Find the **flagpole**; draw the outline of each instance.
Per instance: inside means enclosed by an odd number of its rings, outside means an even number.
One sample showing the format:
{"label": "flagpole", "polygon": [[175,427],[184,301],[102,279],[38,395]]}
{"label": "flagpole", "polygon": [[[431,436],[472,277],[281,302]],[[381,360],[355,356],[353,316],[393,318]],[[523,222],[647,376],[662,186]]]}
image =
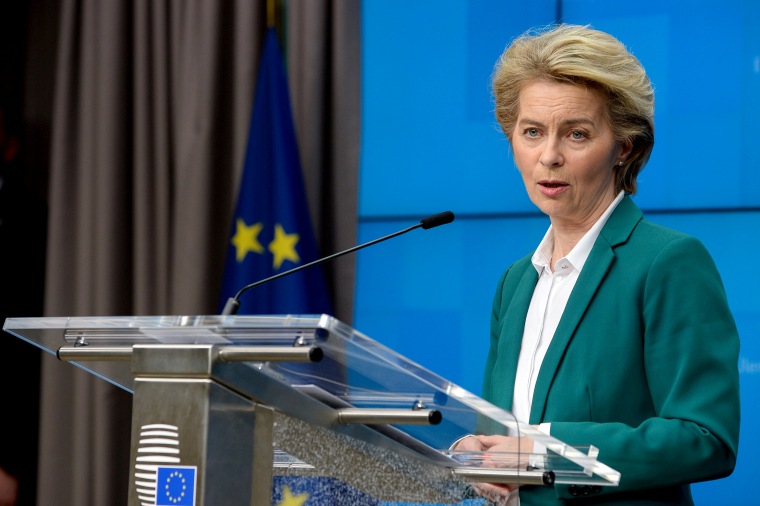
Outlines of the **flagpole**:
{"label": "flagpole", "polygon": [[276,0],[267,0],[267,27],[275,27],[276,23]]}

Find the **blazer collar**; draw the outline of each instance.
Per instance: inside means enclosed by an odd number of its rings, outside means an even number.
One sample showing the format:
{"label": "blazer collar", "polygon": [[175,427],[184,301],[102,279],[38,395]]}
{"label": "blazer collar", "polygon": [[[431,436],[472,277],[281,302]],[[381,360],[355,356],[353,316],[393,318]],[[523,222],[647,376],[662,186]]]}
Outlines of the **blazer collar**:
{"label": "blazer collar", "polygon": [[530,423],[535,424],[543,421],[548,393],[562,359],[580,321],[615,258],[614,248],[627,241],[643,214],[630,197],[626,196],[617,207],[606,223],[595,243],[567,304],[541,366],[532,401]]}
{"label": "blazer collar", "polygon": [[[606,240],[610,247],[615,247],[627,241],[639,221],[643,218],[643,214],[639,207],[634,203],[630,196],[626,195],[619,204],[600,233]],[[595,247],[599,244],[599,240],[596,241]]]}

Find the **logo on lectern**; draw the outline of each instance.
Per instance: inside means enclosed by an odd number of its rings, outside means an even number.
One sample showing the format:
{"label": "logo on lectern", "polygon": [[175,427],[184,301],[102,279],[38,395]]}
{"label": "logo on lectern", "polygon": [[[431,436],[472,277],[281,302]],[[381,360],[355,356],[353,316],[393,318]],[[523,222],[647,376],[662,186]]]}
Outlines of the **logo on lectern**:
{"label": "logo on lectern", "polygon": [[165,424],[148,424],[141,427],[135,467],[135,481],[137,494],[142,506],[195,506],[197,466],[185,466],[181,465],[179,445],[179,430],[177,426]]}

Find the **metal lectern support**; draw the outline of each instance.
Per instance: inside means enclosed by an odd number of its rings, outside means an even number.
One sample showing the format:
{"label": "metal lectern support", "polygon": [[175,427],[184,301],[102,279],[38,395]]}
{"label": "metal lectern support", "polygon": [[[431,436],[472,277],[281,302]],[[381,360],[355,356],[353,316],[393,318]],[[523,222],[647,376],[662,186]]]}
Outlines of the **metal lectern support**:
{"label": "metal lectern support", "polygon": [[[170,503],[192,493],[195,506],[208,506],[220,504],[249,504],[253,506],[271,506],[274,455],[273,436],[274,412],[272,408],[255,402],[213,381],[212,372],[217,363],[243,361],[319,361],[323,356],[318,347],[247,346],[176,345],[141,345],[115,347],[65,346],[58,350],[59,359],[70,361],[114,361],[131,359],[134,377],[131,461],[135,466],[130,478],[129,505],[156,504],[162,497]],[[160,467],[176,469],[177,477],[170,474],[161,482],[157,472]],[[184,466],[183,462],[192,462],[193,466]],[[175,487],[174,480],[184,484]]]}
{"label": "metal lectern support", "polygon": [[[134,377],[131,461],[135,467],[130,475],[129,506],[180,502],[190,493],[193,497],[192,504],[203,506],[222,504],[249,504],[253,506],[270,506],[273,480],[273,434],[274,412],[272,408],[255,402],[215,382],[212,377],[213,368],[219,362],[252,361],[305,361],[322,359],[321,351],[315,347],[287,348],[272,346],[258,346],[176,345],[141,345],[115,347],[63,346],[58,351],[59,359],[70,361],[104,361],[131,360]],[[163,475],[157,471],[166,468],[175,470]]]}
{"label": "metal lectern support", "polygon": [[[271,506],[273,448],[272,443],[272,409],[256,403],[220,385],[210,377],[216,354],[213,345],[173,346],[136,345],[133,351],[132,364],[135,380],[133,411],[131,460],[136,468],[130,478],[129,505],[156,504],[156,498],[180,499],[183,494],[194,493],[196,506],[212,506],[220,504]],[[194,490],[175,485],[179,477],[194,477]],[[177,468],[175,475],[170,471],[166,477],[156,472],[159,465]],[[181,474],[185,463],[192,463],[186,474]]]}

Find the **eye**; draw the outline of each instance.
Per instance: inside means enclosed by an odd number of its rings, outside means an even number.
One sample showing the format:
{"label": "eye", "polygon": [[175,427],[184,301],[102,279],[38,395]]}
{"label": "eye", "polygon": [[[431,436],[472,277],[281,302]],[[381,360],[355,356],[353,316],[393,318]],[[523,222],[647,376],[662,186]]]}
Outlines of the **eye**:
{"label": "eye", "polygon": [[586,133],[580,130],[574,130],[572,131],[571,131],[570,135],[573,140],[583,140],[587,138],[588,137]]}
{"label": "eye", "polygon": [[526,128],[524,132],[526,136],[531,137],[537,137],[539,134],[539,130],[536,128]]}

